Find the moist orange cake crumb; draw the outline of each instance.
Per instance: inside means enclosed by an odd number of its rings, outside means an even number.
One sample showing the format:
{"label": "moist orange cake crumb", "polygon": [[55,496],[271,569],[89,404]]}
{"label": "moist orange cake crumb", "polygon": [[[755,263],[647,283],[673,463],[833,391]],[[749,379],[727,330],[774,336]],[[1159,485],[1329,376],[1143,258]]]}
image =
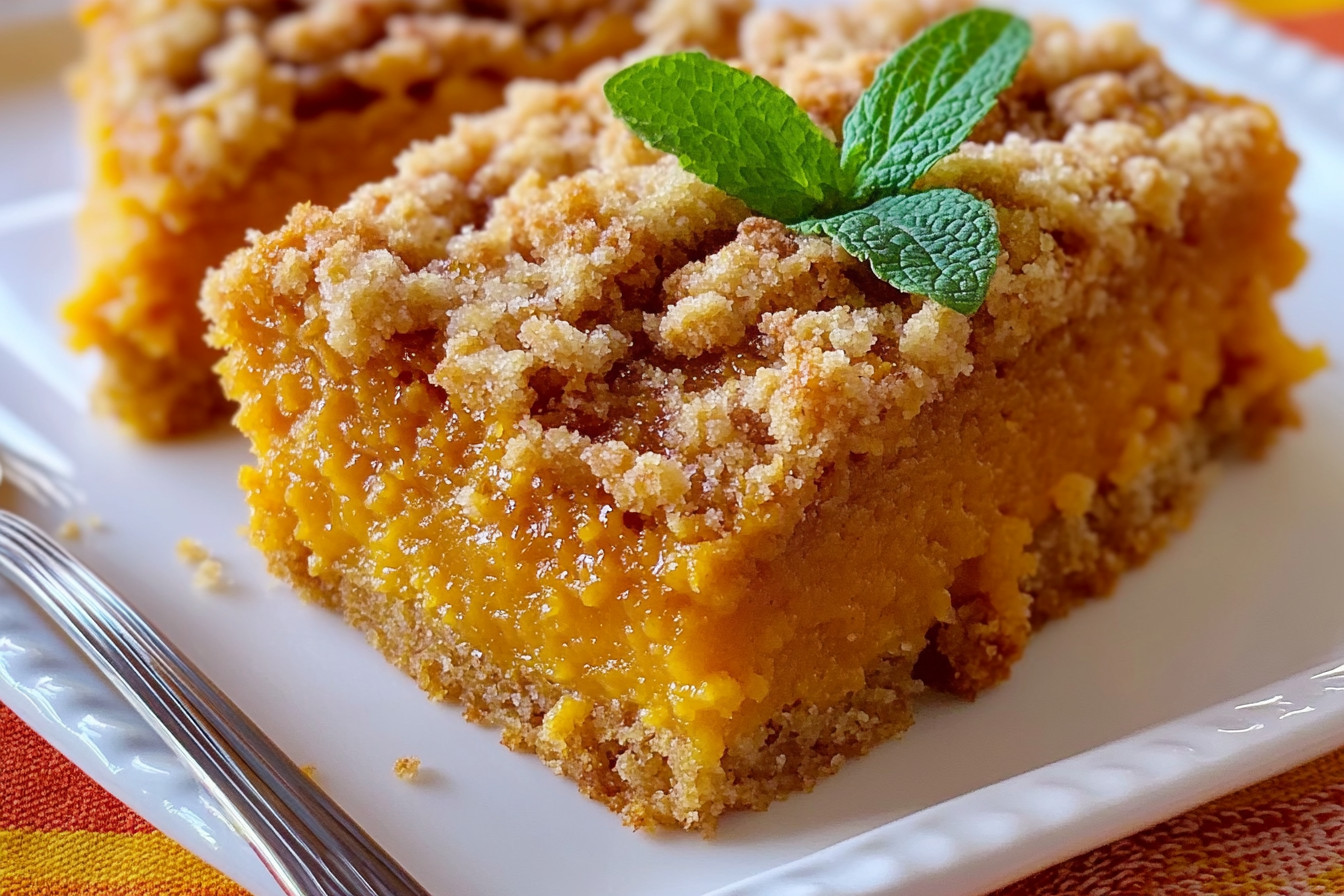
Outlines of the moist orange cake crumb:
{"label": "moist orange cake crumb", "polygon": [[181,561],[194,567],[192,582],[193,587],[203,590],[215,590],[225,586],[224,566],[217,558],[213,557],[207,548],[197,540],[189,537],[182,537],[176,544],[175,552]]}
{"label": "moist orange cake crumb", "polygon": [[412,781],[418,776],[422,761],[418,758],[409,756],[396,759],[393,765],[394,774],[401,780]]}
{"label": "moist orange cake crumb", "polygon": [[207,548],[199,540],[189,537],[181,537],[175,545],[175,553],[182,562],[193,565],[199,564],[211,556]]}
{"label": "moist orange cake crumb", "polygon": [[[969,318],[886,285],[826,237],[797,235],[693,177],[614,120],[600,89],[611,65],[567,85],[514,84],[498,112],[461,119],[451,135],[404,153],[393,178],[364,187],[336,211],[305,204],[209,278],[203,296],[223,382],[257,460],[242,472],[255,544],[302,594],[340,610],[434,697],[461,702],[469,718],[502,726],[507,745],[533,751],[634,825],[712,830],[720,814],[798,792],[911,723],[911,695],[926,684],[969,695],[1005,678],[1036,626],[1111,586],[1190,519],[1213,459],[1233,449],[1259,453],[1295,415],[1288,389],[1321,362],[1283,334],[1270,301],[1303,264],[1286,195],[1296,164],[1267,108],[1186,84],[1126,25],[1082,33],[1041,19],[1028,60],[987,119],[919,185],[954,186],[993,202],[1003,244],[984,308]],[[818,13],[755,12],[743,23],[741,65],[780,85],[833,135],[880,62],[921,27],[963,4],[886,2]]]}
{"label": "moist orange cake crumb", "polygon": [[216,559],[212,557],[203,560],[196,566],[192,580],[193,587],[203,590],[215,590],[221,588],[225,584],[223,563]]}
{"label": "moist orange cake crumb", "polygon": [[569,78],[599,58],[629,50],[650,32],[660,41],[717,44],[724,25],[737,15],[734,3],[666,1],[643,13],[644,0],[511,0],[463,5],[452,0],[83,0],[79,15],[88,48],[74,80],[84,135],[92,154],[93,178],[79,227],[83,264],[82,286],[65,310],[77,348],[97,348],[105,357],[98,402],[143,436],[160,437],[190,431],[224,416],[227,408],[210,368],[217,356],[203,341],[204,324],[196,304],[205,270],[241,244],[248,229],[278,227],[295,202],[340,203],[359,185],[391,173],[393,157],[411,142],[445,133],[453,114],[492,108],[509,78]]}

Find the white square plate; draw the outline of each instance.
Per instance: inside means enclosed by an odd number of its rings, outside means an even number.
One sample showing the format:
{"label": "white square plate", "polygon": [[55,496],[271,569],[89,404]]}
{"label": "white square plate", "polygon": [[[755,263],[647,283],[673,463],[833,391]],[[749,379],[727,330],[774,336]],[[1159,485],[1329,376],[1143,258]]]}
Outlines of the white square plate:
{"label": "white square plate", "polygon": [[[69,471],[84,499],[71,511],[46,508],[5,484],[0,501],[50,526],[96,514],[108,523],[71,546],[186,652],[299,763],[316,765],[318,781],[433,892],[460,894],[641,894],[966,893],[991,887],[1291,766],[1344,742],[1344,460],[1344,376],[1331,368],[1300,391],[1309,427],[1286,437],[1263,465],[1229,468],[1191,529],[1116,592],[1038,634],[1010,681],[970,705],[930,695],[909,734],[769,812],[728,817],[717,839],[634,833],[534,759],[499,747],[496,732],[465,723],[453,707],[430,703],[335,616],[307,605],[270,580],[239,532],[246,514],[234,481],[247,447],[231,432],[163,446],[135,444],[84,407],[90,363],[64,351],[53,309],[72,284],[75,262],[69,229],[79,183],[70,112],[58,78],[78,48],[59,4],[10,0],[0,8],[0,441]],[[1134,15],[1179,70],[1196,80],[1262,97],[1277,107],[1304,163],[1295,191],[1302,237],[1315,259],[1280,305],[1292,331],[1344,358],[1344,313],[1335,266],[1344,237],[1344,68],[1198,3],[1039,0],[1025,7],[1062,9],[1079,22]],[[0,699],[146,818],[261,896],[277,892],[256,861],[168,753],[15,592],[0,585]],[[194,591],[173,547],[182,535],[198,538],[223,560],[231,586],[218,595]],[[394,778],[391,764],[402,755],[419,756],[427,772],[413,785]]]}

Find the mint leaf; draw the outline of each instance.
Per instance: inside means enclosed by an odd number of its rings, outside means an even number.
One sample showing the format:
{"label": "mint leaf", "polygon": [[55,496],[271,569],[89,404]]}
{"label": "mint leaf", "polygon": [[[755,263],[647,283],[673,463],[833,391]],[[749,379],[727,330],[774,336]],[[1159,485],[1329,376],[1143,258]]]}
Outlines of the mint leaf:
{"label": "mint leaf", "polygon": [[945,19],[922,32],[879,68],[872,83],[843,122],[843,171],[854,182],[852,196],[859,205],[876,195],[905,191],[940,159],[956,149],[995,104],[998,96],[1012,81],[1032,42],[1031,28],[1025,21],[1004,12],[977,9]]}
{"label": "mint leaf", "polygon": [[957,149],[1014,78],[1033,40],[1029,24],[1009,14],[980,9],[951,17],[925,30],[884,64],[843,123],[843,152],[836,147],[786,93],[768,82],[695,52],[646,59],[612,76],[603,88],[614,113],[655,148],[677,155],[686,170],[743,201],[755,212],[787,223],[800,232],[828,235],[855,256],[868,262],[877,276],[898,288],[968,314],[981,307],[1001,249],[996,217],[991,204],[952,187],[912,193],[911,186],[943,157]]}
{"label": "mint leaf", "polygon": [[769,82],[698,53],[682,53],[643,60],[608,78],[603,90],[615,114],[654,148],[677,155],[685,168],[704,181],[740,199],[755,212],[788,223],[802,219],[844,193],[838,149],[787,93]]}
{"label": "mint leaf", "polygon": [[828,235],[857,258],[868,262],[878,277],[904,291],[926,297],[963,314],[971,314],[981,306],[997,264],[1000,244],[996,217],[992,205],[958,189],[942,188],[881,198],[864,208],[823,219],[813,219],[794,225],[797,231]]}

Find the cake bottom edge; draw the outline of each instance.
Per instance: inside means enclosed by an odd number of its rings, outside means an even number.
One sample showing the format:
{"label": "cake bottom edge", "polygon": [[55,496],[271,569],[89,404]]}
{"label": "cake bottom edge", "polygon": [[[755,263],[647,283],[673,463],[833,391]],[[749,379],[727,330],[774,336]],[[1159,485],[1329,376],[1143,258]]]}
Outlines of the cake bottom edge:
{"label": "cake bottom edge", "polygon": [[[913,698],[926,684],[967,697],[1006,678],[1024,644],[1004,642],[988,600],[963,600],[952,623],[936,623],[917,663],[904,656],[882,656],[866,670],[864,686],[833,705],[788,706],[752,735],[728,746],[718,775],[699,775],[686,740],[644,724],[635,705],[616,700],[594,706],[545,676],[495,664],[427,615],[424,603],[381,593],[345,576],[336,587],[309,577],[303,548],[296,544],[289,553],[270,555],[272,570],[293,583],[306,598],[339,609],[390,661],[412,676],[433,699],[461,703],[466,719],[502,728],[502,741],[512,749],[534,752],[557,773],[575,780],[582,792],[618,812],[625,823],[638,828],[680,827],[712,834],[720,814],[735,809],[761,809],[793,793],[805,792],[851,759],[904,732],[912,722]],[[1202,415],[1179,429],[1158,457],[1124,485],[1102,484],[1084,514],[1057,514],[1037,527],[1031,549],[1038,557],[1037,571],[1021,584],[1033,601],[1032,629],[1063,615],[1087,599],[1111,592],[1123,571],[1143,563],[1191,520],[1220,457],[1229,453],[1260,454],[1281,427],[1297,419],[1285,390],[1265,397],[1248,409],[1231,409],[1215,399]]]}
{"label": "cake bottom edge", "polygon": [[335,589],[323,587],[305,574],[303,555],[295,553],[280,566],[272,556],[272,569],[297,585],[304,597],[339,610],[388,660],[411,676],[432,699],[460,704],[465,719],[501,729],[501,742],[512,749],[534,753],[558,774],[574,780],[582,792],[618,813],[625,824],[642,829],[679,827],[712,835],[723,812],[740,809],[761,810],[793,793],[810,791],[818,780],[836,772],[845,762],[903,733],[913,720],[913,696],[924,688],[913,676],[913,656],[882,656],[866,670],[864,686],[831,706],[794,706],[781,710],[759,729],[726,747],[719,773],[706,776],[693,758],[694,748],[687,738],[644,723],[635,704],[617,699],[595,705],[545,676],[495,663],[424,613],[422,603],[394,598],[344,579]]}

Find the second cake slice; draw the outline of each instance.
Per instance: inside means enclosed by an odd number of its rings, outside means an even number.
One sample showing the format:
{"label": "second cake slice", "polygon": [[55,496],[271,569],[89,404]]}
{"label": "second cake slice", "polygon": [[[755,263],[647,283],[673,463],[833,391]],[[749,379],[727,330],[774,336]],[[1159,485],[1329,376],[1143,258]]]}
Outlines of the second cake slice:
{"label": "second cake slice", "polygon": [[247,230],[278,227],[296,201],[339,204],[359,185],[392,173],[392,159],[412,142],[446,133],[454,114],[489,109],[500,101],[503,85],[513,78],[570,79],[595,60],[628,51],[647,38],[730,48],[736,4],[674,0],[649,5],[645,0],[556,0],[463,4],[446,0],[183,0],[85,0],[79,13],[88,46],[75,80],[83,130],[94,164],[92,183],[79,228],[83,265],[81,289],[65,309],[77,348],[98,348],[105,360],[98,396],[101,404],[142,436],[161,437],[188,432],[223,417],[227,408],[210,368],[218,355],[206,346],[197,302],[203,274],[241,244]]}

